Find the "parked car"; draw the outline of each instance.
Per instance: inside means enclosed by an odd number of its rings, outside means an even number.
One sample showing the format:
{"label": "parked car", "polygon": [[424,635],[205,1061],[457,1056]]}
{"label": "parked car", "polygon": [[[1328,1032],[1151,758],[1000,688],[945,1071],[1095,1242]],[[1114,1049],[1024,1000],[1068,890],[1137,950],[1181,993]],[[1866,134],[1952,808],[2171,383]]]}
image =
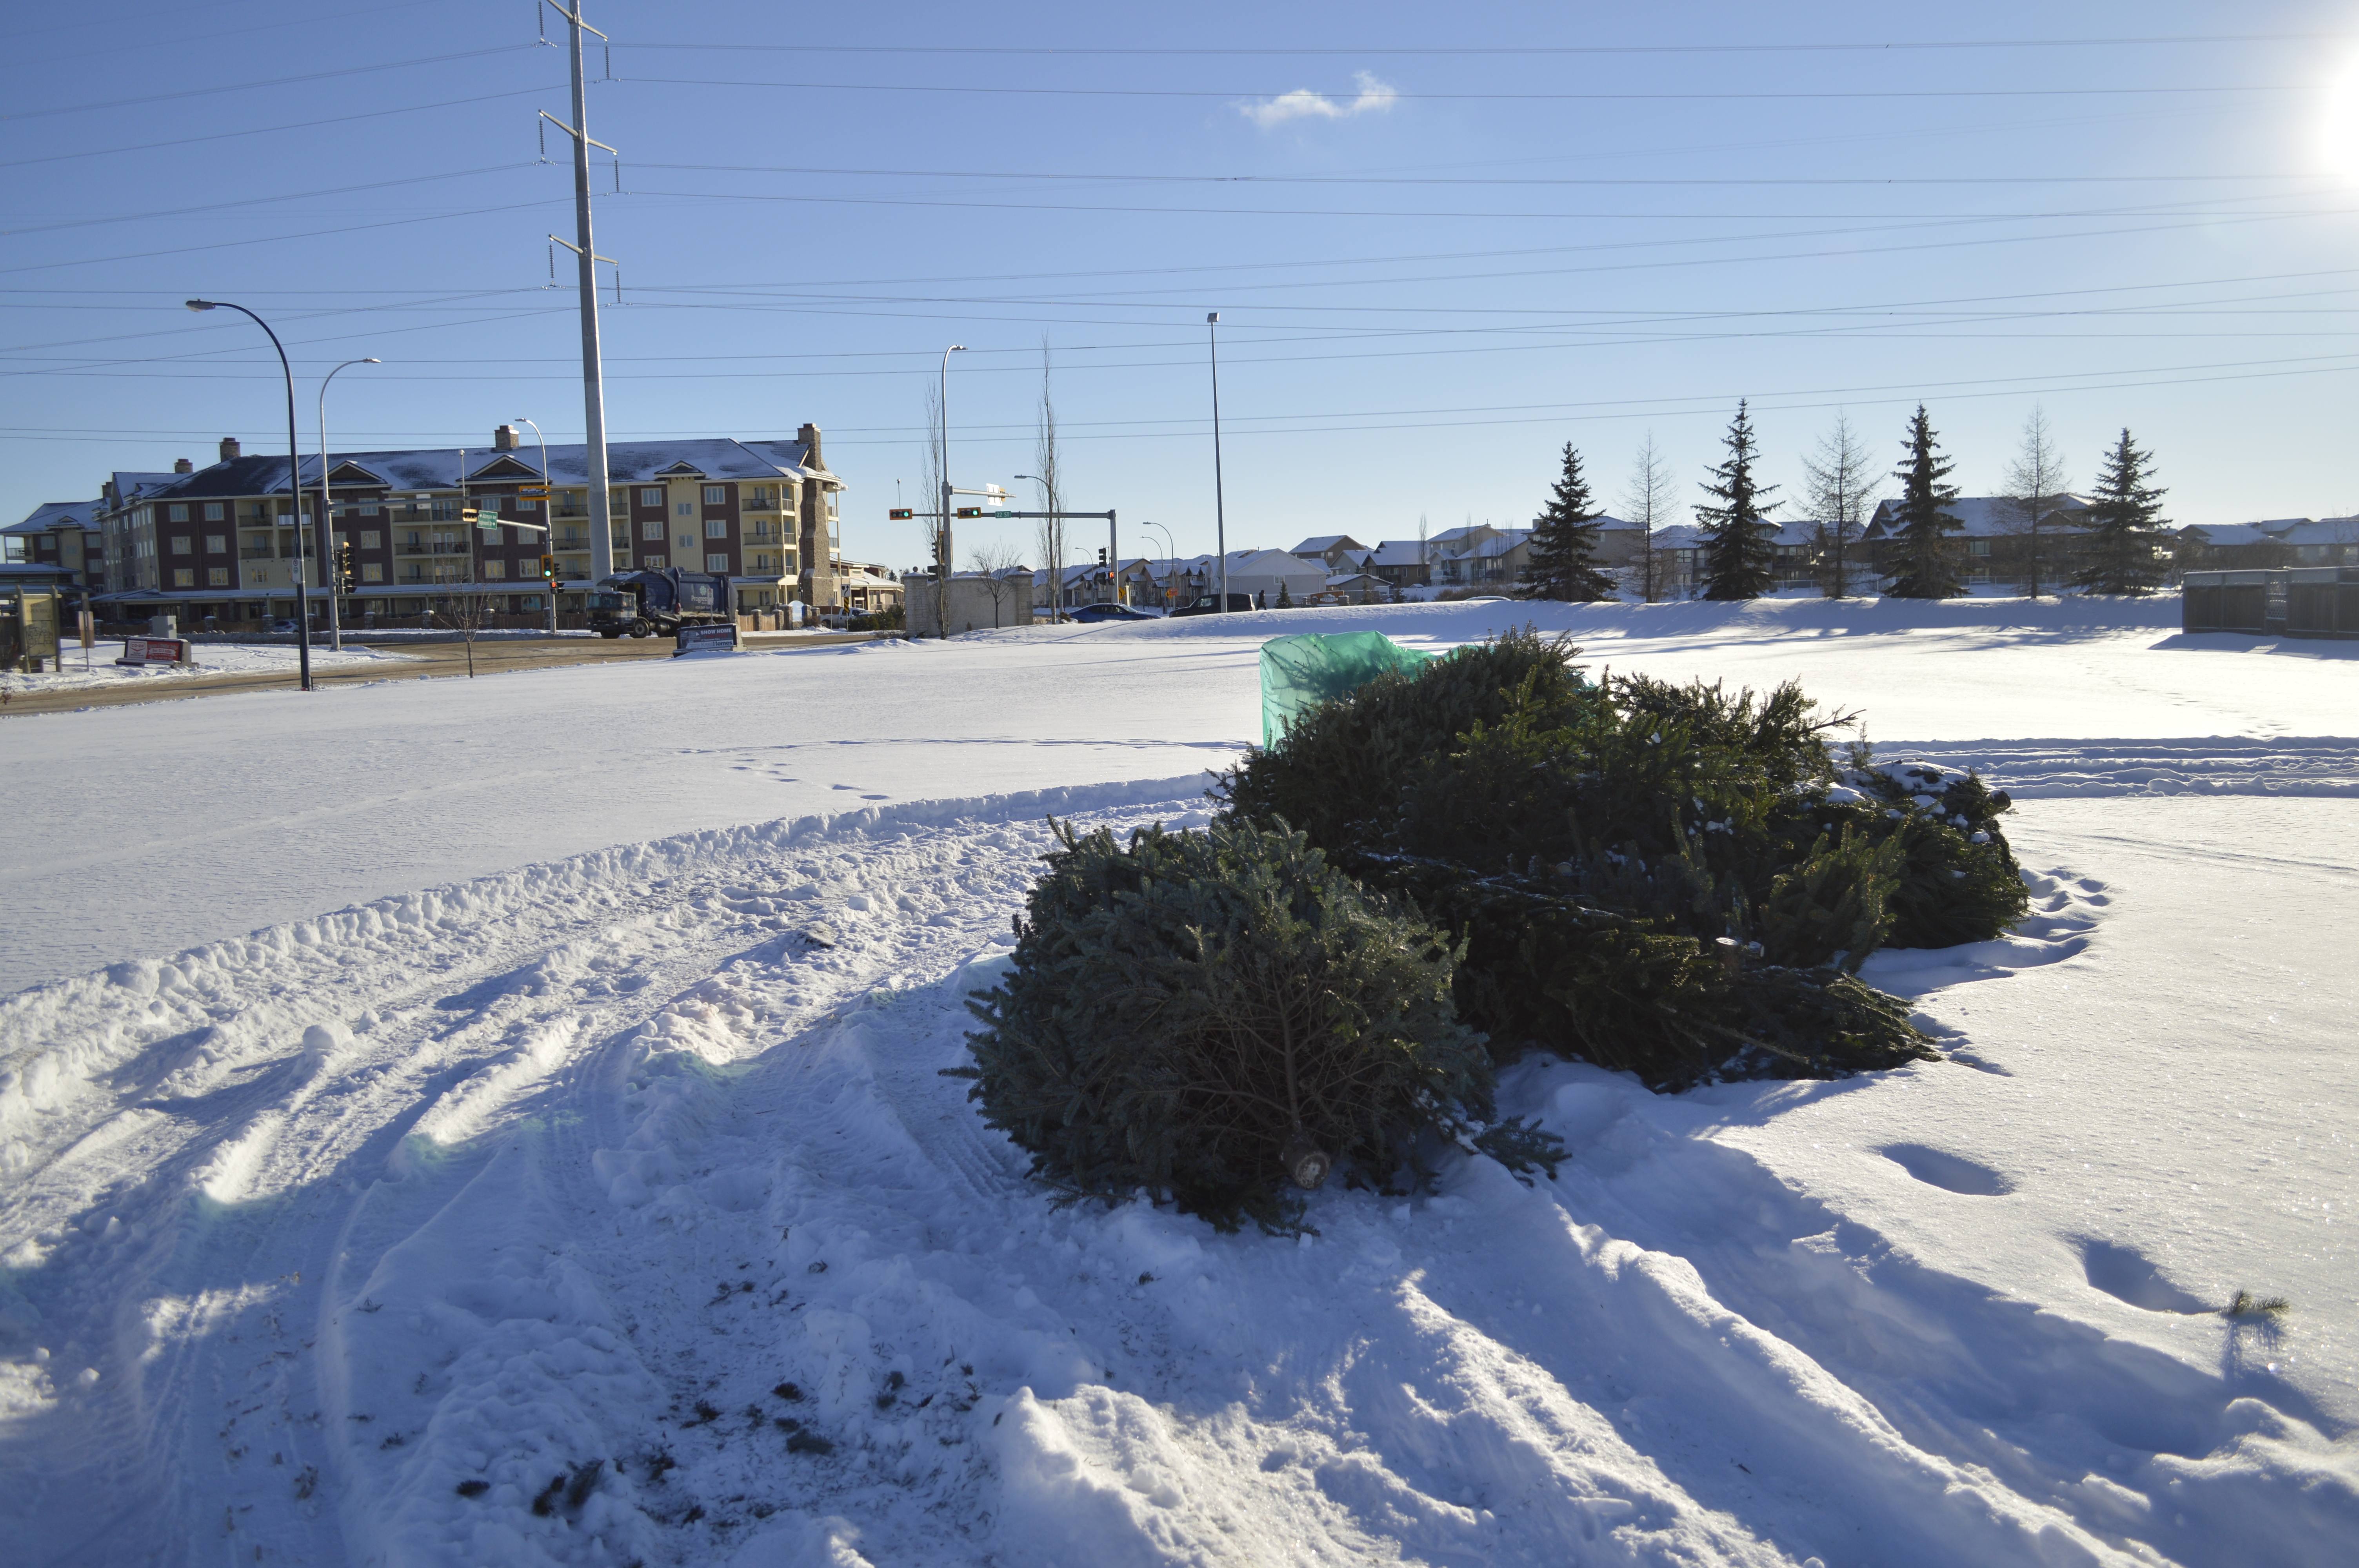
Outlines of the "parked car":
{"label": "parked car", "polygon": [[[1206,594],[1190,603],[1175,609],[1170,612],[1173,617],[1219,612],[1218,594]],[[1227,609],[1231,611],[1251,611],[1256,609],[1252,595],[1233,591],[1227,595]]]}
{"label": "parked car", "polygon": [[1122,621],[1147,621],[1158,618],[1127,606],[1107,603],[1097,603],[1084,606],[1071,611],[1067,618],[1074,622],[1090,623]]}

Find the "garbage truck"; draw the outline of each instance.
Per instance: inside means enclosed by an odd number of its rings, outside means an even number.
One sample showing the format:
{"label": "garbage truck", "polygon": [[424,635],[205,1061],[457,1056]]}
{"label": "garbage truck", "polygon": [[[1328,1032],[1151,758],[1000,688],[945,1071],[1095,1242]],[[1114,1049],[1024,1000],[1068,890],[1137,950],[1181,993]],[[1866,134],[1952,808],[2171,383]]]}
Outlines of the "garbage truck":
{"label": "garbage truck", "polygon": [[673,568],[612,575],[594,583],[588,600],[590,628],[603,637],[673,635],[683,626],[733,623],[729,580],[725,576],[686,572]]}

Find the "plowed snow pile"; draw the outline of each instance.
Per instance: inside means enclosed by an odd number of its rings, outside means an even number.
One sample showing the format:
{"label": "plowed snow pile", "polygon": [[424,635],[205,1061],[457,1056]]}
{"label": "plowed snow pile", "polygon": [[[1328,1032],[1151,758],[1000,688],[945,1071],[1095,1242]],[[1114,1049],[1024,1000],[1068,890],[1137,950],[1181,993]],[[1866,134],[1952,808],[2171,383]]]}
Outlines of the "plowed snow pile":
{"label": "plowed snow pile", "polygon": [[[1503,1109],[1538,1117],[1575,1152],[1553,1184],[1466,1162],[1413,1197],[1322,1190],[1302,1241],[1234,1234],[1151,1206],[1059,1206],[964,1099],[965,995],[991,982],[1051,814],[1116,826],[1201,822],[1206,775],[1147,762],[1223,751],[1256,723],[1250,642],[1184,625],[1003,637],[942,648],[682,662],[603,686],[569,672],[340,697],[339,733],[434,712],[483,742],[462,769],[413,725],[409,772],[380,767],[374,815],[310,820],[356,866],[391,862],[408,799],[509,804],[516,790],[453,796],[454,775],[530,776],[549,831],[651,840],[486,849],[465,877],[316,915],[366,879],[306,860],[246,899],[310,901],[241,935],[186,860],[86,894],[76,929],[117,957],[0,1002],[0,1531],[10,1563],[2335,1563],[2359,1537],[2359,1271],[2343,1238],[2359,1186],[2347,1043],[2358,991],[2343,915],[2359,881],[2359,740],[2326,734],[2359,665],[2255,647],[2155,648],[2155,627],[1875,626],[1838,638],[1775,606],[1646,639],[1644,612],[1558,611],[1618,667],[1798,677],[1832,701],[1869,701],[1880,754],[1977,766],[2023,802],[2011,823],[2035,913],[2006,940],[1873,959],[1865,978],[1917,1001],[1949,1060],[1847,1082],[1727,1085],[1669,1098],[1582,1065],[1533,1061],[1507,1075]],[[688,758],[663,805],[649,757],[684,758],[696,730],[746,767],[793,765],[788,784],[888,796],[848,816],[761,818]],[[309,797],[276,777],[321,744],[296,696],[186,703],[243,730],[255,809]],[[99,713],[7,722],[12,769],[81,764],[144,733]],[[1482,633],[1474,606],[1356,615],[1432,644]],[[113,925],[136,892],[205,935],[170,957]],[[597,749],[574,762],[501,716],[571,706]],[[841,748],[778,722],[847,687],[866,698]],[[1987,683],[2067,666],[2101,684],[2074,701],[2034,684],[2009,706]],[[2187,711],[2237,738],[2187,739]]]}

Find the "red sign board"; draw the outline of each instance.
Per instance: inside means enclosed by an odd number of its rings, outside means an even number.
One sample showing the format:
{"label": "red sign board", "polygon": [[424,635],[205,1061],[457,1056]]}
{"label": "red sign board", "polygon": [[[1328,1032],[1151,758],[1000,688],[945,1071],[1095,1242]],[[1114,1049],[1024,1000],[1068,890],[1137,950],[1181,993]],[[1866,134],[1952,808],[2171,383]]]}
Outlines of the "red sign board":
{"label": "red sign board", "polygon": [[126,665],[145,665],[150,664],[180,664],[189,662],[188,644],[185,639],[136,636],[126,636],[124,655],[115,663]]}

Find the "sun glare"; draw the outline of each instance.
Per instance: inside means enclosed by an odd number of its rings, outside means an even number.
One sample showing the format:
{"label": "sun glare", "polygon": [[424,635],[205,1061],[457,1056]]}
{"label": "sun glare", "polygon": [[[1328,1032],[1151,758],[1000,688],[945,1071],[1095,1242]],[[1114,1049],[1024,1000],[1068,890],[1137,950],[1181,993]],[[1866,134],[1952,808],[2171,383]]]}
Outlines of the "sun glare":
{"label": "sun glare", "polygon": [[2321,128],[2321,153],[2327,170],[2348,178],[2359,179],[2359,62],[2346,68],[2329,91]]}

